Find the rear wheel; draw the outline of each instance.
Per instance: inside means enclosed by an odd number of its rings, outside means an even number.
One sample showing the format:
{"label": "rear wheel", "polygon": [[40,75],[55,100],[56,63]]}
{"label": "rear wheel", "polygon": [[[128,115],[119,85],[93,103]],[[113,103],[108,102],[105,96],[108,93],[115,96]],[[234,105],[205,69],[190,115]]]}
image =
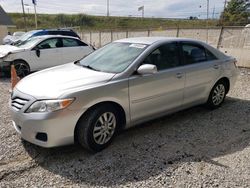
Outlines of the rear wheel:
{"label": "rear wheel", "polygon": [[117,132],[120,120],[119,119],[119,115],[115,108],[111,105],[104,105],[94,108],[88,112],[82,117],[78,123],[76,131],[77,131],[76,134],[78,142],[84,147],[88,149],[96,152],[100,151],[108,146],[112,141]]}
{"label": "rear wheel", "polygon": [[212,109],[214,109],[220,107],[223,102],[224,102],[226,95],[227,90],[227,86],[225,82],[221,81],[220,81],[216,83],[212,89],[210,93],[209,98],[207,102],[207,106]]}
{"label": "rear wheel", "polygon": [[16,70],[17,76],[22,77],[20,78],[27,76],[30,72],[30,68],[28,64],[24,61],[20,60],[15,60],[17,61],[13,61],[15,62],[13,63]]}

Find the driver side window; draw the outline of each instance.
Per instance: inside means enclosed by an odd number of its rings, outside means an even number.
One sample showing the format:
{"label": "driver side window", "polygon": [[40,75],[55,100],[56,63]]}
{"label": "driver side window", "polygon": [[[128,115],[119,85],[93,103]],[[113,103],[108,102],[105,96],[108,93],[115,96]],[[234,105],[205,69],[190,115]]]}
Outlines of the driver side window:
{"label": "driver side window", "polygon": [[156,65],[156,66],[158,70],[159,71],[167,69],[176,67],[180,65],[179,54],[179,49],[177,43],[169,43],[161,46],[156,49],[145,59],[143,64],[151,64]]}
{"label": "driver side window", "polygon": [[57,48],[62,47],[62,43],[61,39],[55,38],[51,39],[48,39],[44,41],[37,45],[38,48],[40,49],[44,49]]}

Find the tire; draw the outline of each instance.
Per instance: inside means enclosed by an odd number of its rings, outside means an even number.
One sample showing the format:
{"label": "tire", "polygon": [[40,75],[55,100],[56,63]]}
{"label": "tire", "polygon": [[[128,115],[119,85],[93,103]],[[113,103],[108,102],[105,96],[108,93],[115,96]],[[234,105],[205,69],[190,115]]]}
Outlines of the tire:
{"label": "tire", "polygon": [[206,105],[208,108],[213,109],[219,108],[221,106],[225,99],[227,90],[227,85],[226,83],[222,81],[218,81],[214,86],[211,91],[207,102]]}
{"label": "tire", "polygon": [[118,131],[118,126],[120,126],[120,119],[119,114],[116,110],[112,105],[103,105],[95,108],[86,113],[79,121],[76,128],[76,138],[80,145],[87,149],[91,151],[98,152],[102,150],[108,146],[111,143]]}
{"label": "tire", "polygon": [[13,63],[16,70],[16,72],[18,77],[22,78],[26,76],[30,73],[30,68],[28,64],[24,61],[20,60],[15,60],[17,61],[13,61],[15,62]]}

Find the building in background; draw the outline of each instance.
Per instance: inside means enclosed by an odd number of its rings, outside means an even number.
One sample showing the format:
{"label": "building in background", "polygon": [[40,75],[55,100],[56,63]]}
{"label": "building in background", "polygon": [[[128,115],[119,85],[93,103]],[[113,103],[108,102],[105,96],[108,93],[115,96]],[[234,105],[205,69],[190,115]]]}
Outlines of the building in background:
{"label": "building in background", "polygon": [[3,39],[8,33],[8,27],[13,26],[14,26],[14,25],[11,19],[0,5],[0,44],[1,44]]}

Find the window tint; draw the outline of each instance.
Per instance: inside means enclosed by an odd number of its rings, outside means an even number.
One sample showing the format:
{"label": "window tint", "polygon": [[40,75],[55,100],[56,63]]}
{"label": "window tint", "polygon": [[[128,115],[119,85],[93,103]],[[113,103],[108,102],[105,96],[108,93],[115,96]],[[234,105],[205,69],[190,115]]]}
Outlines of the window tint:
{"label": "window tint", "polygon": [[79,46],[79,44],[77,40],[68,38],[64,38],[63,41],[63,46],[66,47],[74,47]]}
{"label": "window tint", "polygon": [[218,59],[215,55],[208,50],[206,50],[206,52],[207,60],[210,61]]}
{"label": "window tint", "polygon": [[40,49],[43,49],[56,48],[62,47],[62,42],[61,40],[57,38],[52,38],[54,39],[48,39],[44,41],[37,45],[39,46],[36,46]]}
{"label": "window tint", "polygon": [[206,61],[207,61],[206,54],[206,52],[204,48],[197,45],[189,44],[183,44],[182,46],[183,54],[185,59],[185,63],[188,64],[192,64],[201,62]]}
{"label": "window tint", "polygon": [[61,34],[57,31],[48,31],[48,34],[51,35],[59,35]]}
{"label": "window tint", "polygon": [[38,32],[34,34],[33,33],[33,37],[38,36],[45,35],[46,33],[42,31],[41,31],[39,32]]}
{"label": "window tint", "polygon": [[161,46],[155,50],[144,60],[144,64],[151,64],[156,65],[156,66],[158,70],[162,70],[179,66],[180,65],[179,56],[179,49],[176,43],[170,43]]}

